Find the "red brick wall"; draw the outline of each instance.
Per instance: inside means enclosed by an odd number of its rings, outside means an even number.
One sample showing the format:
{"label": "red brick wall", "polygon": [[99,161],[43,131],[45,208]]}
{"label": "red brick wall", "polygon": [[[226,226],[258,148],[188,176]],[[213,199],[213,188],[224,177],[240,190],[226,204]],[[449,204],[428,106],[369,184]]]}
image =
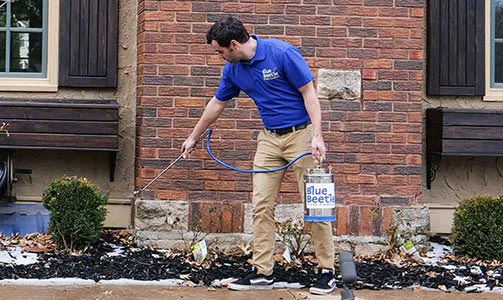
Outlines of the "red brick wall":
{"label": "red brick wall", "polygon": [[[339,219],[334,225],[338,234],[367,235],[382,235],[389,224],[392,206],[407,206],[421,202],[421,103],[423,79],[424,19],[424,0],[268,0],[260,1],[242,0],[238,1],[138,1],[138,73],[136,186],[141,186],[156,175],[179,154],[181,144],[197,121],[207,100],[212,97],[218,84],[223,61],[205,45],[205,32],[221,14],[236,13],[251,31],[264,37],[272,36],[287,40],[300,48],[315,73],[320,68],[362,70],[362,100],[321,100],[325,138],[328,148],[328,163],[335,168]],[[203,149],[192,152],[192,159],[180,161],[152,186],[146,197],[163,200],[185,200],[190,202],[190,225],[211,232],[242,232],[244,204],[251,202],[251,176],[229,170],[217,165]],[[240,98],[232,102],[214,126],[213,148],[216,155],[232,165],[249,169],[254,153],[256,136],[262,125],[252,100]],[[279,203],[300,203],[293,174],[288,171]]]}

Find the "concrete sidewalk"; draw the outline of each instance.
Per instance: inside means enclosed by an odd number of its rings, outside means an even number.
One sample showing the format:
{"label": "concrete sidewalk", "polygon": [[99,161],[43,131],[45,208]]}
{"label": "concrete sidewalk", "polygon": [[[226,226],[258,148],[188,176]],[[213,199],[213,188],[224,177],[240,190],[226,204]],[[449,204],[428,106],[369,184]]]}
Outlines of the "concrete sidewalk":
{"label": "concrete sidewalk", "polygon": [[[318,296],[310,295],[307,289],[281,289],[269,291],[243,292],[230,291],[226,289],[215,289],[204,287],[181,287],[147,286],[98,285],[92,286],[36,286],[14,285],[1,285],[0,290],[0,299],[47,300],[65,299],[78,300],[82,299],[103,300],[198,300],[321,300],[325,299],[336,300],[340,299],[340,289],[327,296]],[[453,292],[449,293],[438,291],[380,291],[360,290],[355,292],[356,300],[421,300],[425,299],[444,300],[490,300],[503,299],[503,293],[485,293],[473,294]]]}

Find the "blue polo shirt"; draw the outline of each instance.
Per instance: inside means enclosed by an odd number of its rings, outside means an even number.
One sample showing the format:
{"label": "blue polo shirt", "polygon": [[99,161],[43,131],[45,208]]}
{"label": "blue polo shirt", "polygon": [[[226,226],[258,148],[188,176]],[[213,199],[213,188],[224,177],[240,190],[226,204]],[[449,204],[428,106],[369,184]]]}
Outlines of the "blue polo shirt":
{"label": "blue polo shirt", "polygon": [[219,101],[227,101],[239,95],[242,90],[255,101],[265,127],[269,129],[279,129],[294,126],[309,121],[309,116],[305,107],[302,95],[298,89],[314,79],[312,72],[298,49],[289,43],[275,39],[262,39],[256,36],[251,36],[258,41],[255,55],[251,60],[238,62],[234,64],[226,62],[218,89],[215,96]]}

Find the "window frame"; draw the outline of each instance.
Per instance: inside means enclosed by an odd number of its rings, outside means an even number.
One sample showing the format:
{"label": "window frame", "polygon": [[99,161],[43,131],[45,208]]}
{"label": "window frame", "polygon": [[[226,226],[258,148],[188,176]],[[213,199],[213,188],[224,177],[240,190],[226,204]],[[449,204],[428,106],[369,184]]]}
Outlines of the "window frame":
{"label": "window frame", "polygon": [[38,91],[43,92],[55,92],[58,88],[58,74],[59,52],[59,0],[50,0],[46,2],[48,7],[47,16],[47,25],[46,68],[46,72],[45,76],[39,77],[34,77],[29,72],[25,78],[22,73],[16,74],[10,77],[0,77],[0,91],[23,91],[34,92]]}
{"label": "window frame", "polygon": [[494,76],[493,68],[494,64],[494,46],[493,48],[494,41],[493,37],[494,33],[494,28],[493,24],[494,20],[494,9],[493,11],[494,0],[486,0],[485,11],[485,50],[485,74],[486,80],[485,95],[483,98],[484,101],[503,101],[503,83],[501,83],[497,86],[493,86]]}

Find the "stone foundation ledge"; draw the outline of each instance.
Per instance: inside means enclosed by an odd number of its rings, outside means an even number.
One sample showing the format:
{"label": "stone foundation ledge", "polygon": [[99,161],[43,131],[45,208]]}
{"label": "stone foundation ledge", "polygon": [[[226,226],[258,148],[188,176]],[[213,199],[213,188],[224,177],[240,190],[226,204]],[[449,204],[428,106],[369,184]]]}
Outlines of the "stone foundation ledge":
{"label": "stone foundation ledge", "polygon": [[[189,245],[194,238],[194,235],[198,235],[198,240],[203,237],[211,250],[218,250],[228,254],[233,253],[243,253],[241,249],[249,247],[251,250],[253,234],[237,233],[218,233],[204,234],[199,232],[183,231],[184,230],[169,231],[137,230],[134,235],[134,241],[139,246],[151,246],[162,249],[169,249],[184,250],[188,249]],[[369,236],[358,237],[354,236],[334,236],[333,238],[335,253],[337,254],[343,251],[352,251],[354,255],[358,256],[365,255],[374,255],[389,249],[386,238],[383,237]],[[285,249],[281,242],[277,240],[275,252],[282,253]],[[306,253],[314,253],[314,248],[311,242],[306,249]]]}

